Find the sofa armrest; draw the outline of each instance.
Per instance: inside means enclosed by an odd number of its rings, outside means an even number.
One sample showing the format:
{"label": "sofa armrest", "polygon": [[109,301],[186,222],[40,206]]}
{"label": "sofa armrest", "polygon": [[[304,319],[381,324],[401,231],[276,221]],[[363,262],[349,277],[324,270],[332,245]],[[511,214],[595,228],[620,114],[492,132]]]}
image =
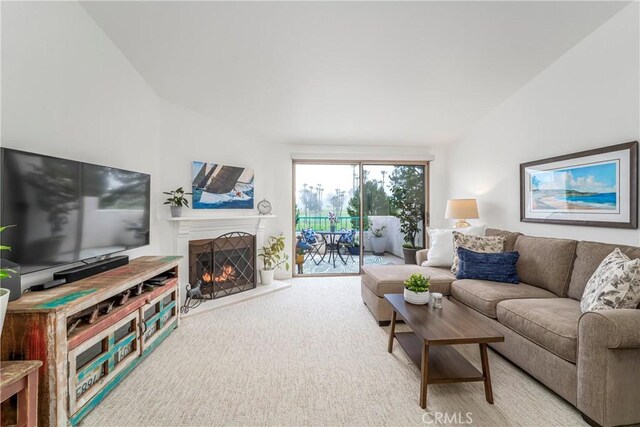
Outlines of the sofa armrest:
{"label": "sofa armrest", "polygon": [[584,313],[580,319],[579,325],[580,343],[584,337],[584,340],[598,340],[608,348],[640,348],[640,310],[630,309],[611,309]]}
{"label": "sofa armrest", "polygon": [[421,265],[423,262],[427,261],[428,257],[428,253],[429,249],[427,248],[428,249],[423,249],[416,252],[416,259],[417,265]]}
{"label": "sofa armrest", "polygon": [[590,418],[603,426],[640,423],[640,393],[637,393],[637,380],[640,376],[640,309],[617,309],[584,313],[581,317],[578,326],[578,339],[577,372],[578,376],[577,405],[578,409]]}

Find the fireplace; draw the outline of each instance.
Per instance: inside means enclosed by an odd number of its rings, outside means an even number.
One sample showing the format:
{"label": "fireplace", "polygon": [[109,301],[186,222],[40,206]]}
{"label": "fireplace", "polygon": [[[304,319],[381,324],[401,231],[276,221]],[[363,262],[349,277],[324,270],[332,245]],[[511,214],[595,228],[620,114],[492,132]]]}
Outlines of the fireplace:
{"label": "fireplace", "polygon": [[255,257],[256,253],[256,239],[254,235],[242,232],[231,232],[213,239],[195,240],[189,241],[189,281],[191,288],[197,290],[190,295],[195,299],[215,299],[245,291],[256,287]]}

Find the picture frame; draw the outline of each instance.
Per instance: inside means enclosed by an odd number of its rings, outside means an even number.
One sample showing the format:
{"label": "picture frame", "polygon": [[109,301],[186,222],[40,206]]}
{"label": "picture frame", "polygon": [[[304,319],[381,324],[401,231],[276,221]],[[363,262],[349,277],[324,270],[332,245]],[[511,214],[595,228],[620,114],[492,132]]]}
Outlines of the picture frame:
{"label": "picture frame", "polygon": [[192,161],[192,203],[193,209],[254,209],[254,169],[200,161]]}
{"label": "picture frame", "polygon": [[521,222],[632,229],[638,229],[638,140],[626,143],[533,161],[520,164],[520,218]]}

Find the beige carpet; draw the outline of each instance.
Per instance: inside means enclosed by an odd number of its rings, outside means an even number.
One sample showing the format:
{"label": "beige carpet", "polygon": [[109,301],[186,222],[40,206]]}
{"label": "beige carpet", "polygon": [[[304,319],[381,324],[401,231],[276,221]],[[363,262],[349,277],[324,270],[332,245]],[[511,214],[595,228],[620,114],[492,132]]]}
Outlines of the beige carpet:
{"label": "beige carpet", "polygon": [[[360,299],[359,278],[296,278],[291,288],[184,320],[181,326],[91,413],[84,420],[83,426],[197,426],[220,425],[359,425],[382,426],[438,425],[434,421],[440,412],[441,422],[451,425],[453,419],[477,426],[562,426],[585,425],[573,407],[494,352],[490,353],[495,405],[486,403],[482,383],[429,386],[428,411],[419,408],[419,371],[408,360],[397,344],[392,355],[386,353],[387,328],[379,328]],[[477,346],[461,346],[460,350],[478,367]]]}

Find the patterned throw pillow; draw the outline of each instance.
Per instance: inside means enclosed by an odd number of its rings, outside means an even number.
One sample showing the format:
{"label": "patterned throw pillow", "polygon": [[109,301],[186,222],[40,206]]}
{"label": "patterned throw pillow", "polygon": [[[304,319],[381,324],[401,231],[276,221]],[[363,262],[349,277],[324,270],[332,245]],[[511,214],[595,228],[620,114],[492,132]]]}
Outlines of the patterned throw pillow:
{"label": "patterned throw pillow", "polygon": [[310,229],[306,229],[302,230],[302,236],[304,241],[309,244],[315,244],[317,241],[313,228],[308,228]]}
{"label": "patterned throw pillow", "polygon": [[453,232],[454,250],[454,257],[451,269],[452,273],[456,275],[459,261],[457,250],[460,246],[475,252],[488,253],[504,252],[504,243],[507,237],[501,236],[478,236],[468,235],[458,232]]}
{"label": "patterned throw pillow", "polygon": [[632,260],[617,248],[604,259],[587,283],[581,302],[581,308],[582,312],[610,309],[635,309],[640,302],[640,259]]}

